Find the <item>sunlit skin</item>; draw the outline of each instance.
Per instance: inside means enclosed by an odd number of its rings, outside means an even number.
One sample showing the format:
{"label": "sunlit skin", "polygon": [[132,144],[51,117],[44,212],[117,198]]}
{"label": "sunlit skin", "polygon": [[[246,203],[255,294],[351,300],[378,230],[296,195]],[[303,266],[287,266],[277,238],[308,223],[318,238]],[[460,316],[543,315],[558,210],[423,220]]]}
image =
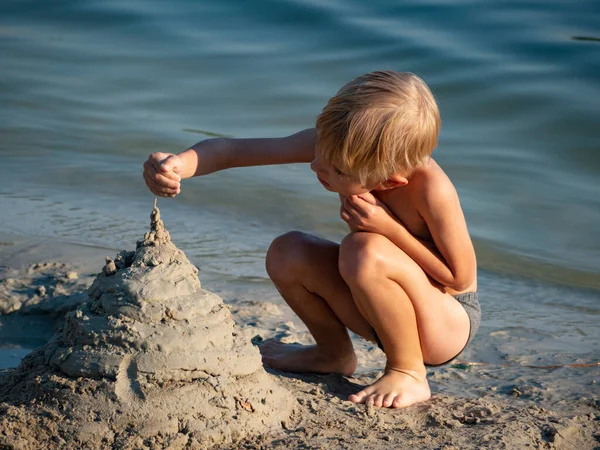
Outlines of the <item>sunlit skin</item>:
{"label": "sunlit skin", "polygon": [[163,196],[174,196],[180,191],[180,180],[231,167],[298,162],[308,162],[325,189],[340,194],[340,218],[349,225],[350,232],[340,244],[299,232],[289,232],[275,239],[267,252],[266,265],[268,274],[287,303],[306,325],[317,344],[308,346],[269,341],[260,347],[265,365],[284,371],[353,374],[358,364],[348,329],[374,343],[376,331],[383,345],[387,362],[383,376],[370,386],[348,397],[350,401],[385,407],[401,408],[430,398],[425,365],[447,362],[462,350],[469,335],[469,319],[464,309],[451,295],[477,290],[475,256],[455,189],[441,168],[431,159],[407,175],[395,175],[382,182],[362,183],[321,158],[316,148],[315,134],[313,129],[276,139],[225,139],[205,141],[178,155],[152,154],[144,166],[144,178],[152,193]]}

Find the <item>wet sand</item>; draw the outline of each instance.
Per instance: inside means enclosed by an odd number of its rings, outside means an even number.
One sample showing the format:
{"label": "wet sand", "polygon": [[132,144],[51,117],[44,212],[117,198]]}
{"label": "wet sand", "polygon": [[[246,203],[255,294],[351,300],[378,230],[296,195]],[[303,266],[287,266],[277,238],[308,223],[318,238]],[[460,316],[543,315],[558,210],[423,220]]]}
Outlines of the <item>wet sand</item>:
{"label": "wet sand", "polygon": [[[267,370],[294,398],[294,409],[290,417],[265,433],[240,438],[236,444],[213,447],[207,442],[188,439],[184,427],[177,432],[152,439],[121,435],[89,447],[82,443],[80,448],[145,448],[150,449],[177,448],[365,448],[521,448],[592,449],[600,447],[600,367],[591,365],[593,357],[582,355],[573,357],[556,352],[551,364],[536,355],[535,348],[528,351],[526,330],[495,329],[484,322],[473,346],[450,365],[429,370],[428,375],[433,395],[430,401],[399,411],[355,405],[345,399],[379,377],[384,361],[384,354],[371,344],[354,338],[359,359],[359,370],[352,378],[332,375],[296,374]],[[73,245],[36,238],[32,239],[3,235],[0,250],[0,305],[6,313],[1,317],[0,336],[4,347],[0,352],[8,364],[8,355],[44,344],[67,309],[74,307],[82,298],[82,291],[102,269],[104,258],[115,253],[114,249]],[[236,324],[255,345],[272,338],[291,342],[310,343],[310,336],[285,305],[258,299],[250,292],[245,295],[233,294],[228,298],[225,288],[220,294],[230,307]],[[6,448],[23,449],[33,448],[51,429],[60,435],[61,424],[70,422],[69,410],[33,423],[25,412],[27,405],[11,402],[0,405],[0,445]],[[519,350],[509,357],[494,357],[494,350],[501,346]],[[47,294],[43,302],[20,300],[34,297],[43,285]],[[0,372],[0,387],[10,377],[13,369]],[[25,306],[8,312],[8,306],[20,303]],[[58,440],[53,448],[68,448]],[[52,287],[59,295],[51,296]]]}

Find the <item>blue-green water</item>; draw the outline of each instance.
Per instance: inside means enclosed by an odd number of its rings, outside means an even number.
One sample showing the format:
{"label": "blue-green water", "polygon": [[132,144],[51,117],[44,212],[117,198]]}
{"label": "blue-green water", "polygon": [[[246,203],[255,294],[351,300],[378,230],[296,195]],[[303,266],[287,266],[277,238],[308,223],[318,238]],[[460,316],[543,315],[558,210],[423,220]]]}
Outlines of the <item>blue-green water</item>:
{"label": "blue-green water", "polygon": [[[238,137],[281,136],[310,126],[326,101],[343,84],[360,73],[383,68],[416,72],[432,87],[441,108],[443,127],[436,158],[457,185],[478,254],[484,312],[483,334],[523,321],[528,330],[551,330],[555,349],[599,357],[600,269],[600,41],[573,39],[579,36],[600,37],[600,6],[596,0],[528,1],[358,1],[326,0],[314,2],[294,0],[253,2],[176,0],[165,2],[74,0],[52,1],[1,1],[0,11],[0,230],[29,235],[55,236],[66,241],[130,248],[146,227],[152,199],[141,178],[141,163],[154,151],[179,152],[202,138],[199,129]],[[185,182],[180,197],[159,203],[176,242],[201,268],[206,285],[274,301],[278,298],[267,277],[262,261],[268,244],[278,234],[296,228],[339,240],[346,229],[337,214],[337,197],[323,190],[306,165],[239,169]]]}

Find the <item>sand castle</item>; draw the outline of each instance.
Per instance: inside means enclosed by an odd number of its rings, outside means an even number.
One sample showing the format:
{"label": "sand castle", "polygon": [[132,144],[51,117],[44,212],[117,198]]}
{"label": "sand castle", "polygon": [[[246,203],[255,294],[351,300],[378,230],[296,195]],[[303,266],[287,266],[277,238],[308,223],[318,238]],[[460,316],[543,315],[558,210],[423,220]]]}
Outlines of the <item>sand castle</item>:
{"label": "sand castle", "polygon": [[[270,427],[280,427],[292,410],[292,397],[264,371],[258,349],[236,331],[229,309],[218,296],[201,288],[197,269],[171,241],[155,203],[151,218],[151,229],[137,245],[136,251],[122,251],[115,259],[107,258],[106,265],[88,290],[89,300],[78,309],[67,314],[63,328],[42,348],[24,359],[20,367],[0,378],[0,408],[4,413],[0,426],[16,439],[33,443],[35,448],[76,448],[111,448],[116,444],[121,448],[205,448],[217,443],[233,442],[247,435],[263,432]],[[37,436],[29,435],[28,429],[17,430],[17,423],[36,421]],[[53,431],[38,434],[50,416]]]}

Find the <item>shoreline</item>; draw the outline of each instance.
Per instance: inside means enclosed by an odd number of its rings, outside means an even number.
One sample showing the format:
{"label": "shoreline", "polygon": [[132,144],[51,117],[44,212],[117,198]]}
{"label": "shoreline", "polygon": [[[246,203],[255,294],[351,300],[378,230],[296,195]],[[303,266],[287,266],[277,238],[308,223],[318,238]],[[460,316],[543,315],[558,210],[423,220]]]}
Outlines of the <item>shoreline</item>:
{"label": "shoreline", "polygon": [[[600,367],[569,367],[568,364],[588,364],[593,354],[575,355],[551,352],[554,367],[546,367],[548,355],[533,347],[525,354],[514,350],[523,347],[527,330],[497,330],[484,323],[476,344],[448,366],[427,370],[432,392],[432,400],[399,411],[356,405],[346,400],[348,395],[375,381],[382,374],[384,354],[372,344],[353,337],[361,369],[350,378],[335,375],[291,374],[268,369],[269,373],[296,398],[295,413],[280,428],[258,436],[249,437],[232,446],[213,448],[355,448],[376,449],[383,445],[402,447],[476,448],[503,446],[509,448],[535,447],[592,449],[600,446]],[[72,284],[70,294],[76,294],[99,271],[106,256],[113,256],[118,250],[102,247],[65,243],[46,238],[28,238],[0,232],[0,256],[4,275],[9,270],[13,279],[20,280],[20,293],[26,295],[39,284],[31,265],[46,266],[60,278],[67,271],[77,271],[79,284]],[[289,342],[311,343],[310,335],[285,306],[253,297],[232,297],[227,300],[240,334],[256,343],[273,338]],[[34,331],[32,343],[43,344],[55,324],[61,322],[62,310],[52,317],[49,307],[44,314],[12,314],[1,316],[0,337],[4,352],[8,340],[17,341]],[[15,428],[8,422],[0,423],[4,433],[0,443],[11,448],[29,448],[18,444],[25,416],[21,406],[5,404],[0,406],[7,416],[22,426]],[[499,338],[506,347],[504,356],[492,347]],[[14,373],[14,369],[0,370],[0,380]],[[162,447],[149,445],[140,448],[166,448],[171,439],[166,437]],[[29,432],[32,440],[41,429],[34,429]],[[1,285],[6,286],[5,276]]]}

